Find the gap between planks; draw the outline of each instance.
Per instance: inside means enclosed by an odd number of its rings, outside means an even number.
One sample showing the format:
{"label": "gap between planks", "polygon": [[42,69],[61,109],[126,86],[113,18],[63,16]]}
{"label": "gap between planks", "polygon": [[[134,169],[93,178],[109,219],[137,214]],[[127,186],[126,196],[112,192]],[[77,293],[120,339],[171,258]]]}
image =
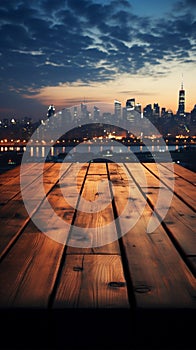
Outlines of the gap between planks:
{"label": "gap between planks", "polygon": [[[14,200],[9,203],[9,202],[4,206],[0,210],[1,223],[4,227],[0,242],[1,244],[0,260],[2,260],[7,253],[14,244],[15,242],[20,236],[25,228],[31,220],[31,217],[36,214],[41,205],[46,197],[50,192],[53,187],[58,183],[59,179],[59,172],[60,164],[53,164],[53,167],[47,168],[47,173],[51,178],[50,183],[47,184],[47,189],[44,198],[38,198],[35,202],[34,198],[33,193],[39,193],[38,185],[42,186],[42,183],[40,183],[39,176],[37,177],[35,173],[35,181],[32,182],[34,190],[32,190],[32,194],[29,199],[33,204],[32,209],[28,214],[23,204],[21,205],[22,198],[21,193],[18,193]],[[65,172],[70,168],[70,164],[65,165]],[[6,211],[8,212],[8,220],[5,215]],[[25,189],[28,193],[28,190],[25,186]],[[14,205],[16,201],[16,206]],[[17,206],[17,211],[15,210]]]}
{"label": "gap between planks", "polygon": [[[193,223],[196,218],[196,216],[192,209],[179,199],[176,195],[172,195],[172,191],[168,193],[171,194],[171,202],[167,212],[166,210],[164,218],[159,218],[160,223],[162,225],[178,251],[189,266],[189,267],[195,276],[196,271],[192,262],[190,265],[191,256],[196,256],[195,245],[195,226]],[[163,186],[160,182],[158,178],[153,175],[146,167],[142,167],[142,165],[131,164],[126,164],[126,167],[130,169],[135,182],[140,189],[147,200],[150,206],[159,216],[159,212],[165,205],[165,199],[168,195],[167,193],[168,189]],[[147,184],[145,184],[143,178],[142,171],[147,180]],[[157,200],[159,192],[161,193],[161,196],[158,203]],[[189,256],[189,259],[186,258]]]}
{"label": "gap between planks", "polygon": [[[131,210],[130,214],[134,220],[137,211],[139,214],[139,219],[136,225],[131,228],[128,233],[122,236],[122,243],[124,248],[124,252],[128,266],[137,306],[140,307],[154,307],[165,308],[185,307],[192,308],[194,305],[194,297],[196,288],[195,279],[192,273],[181,257],[169,238],[163,227],[159,225],[156,230],[149,235],[146,230],[148,222],[151,216],[152,210],[147,204],[142,215],[141,212],[142,194],[139,189],[135,184],[130,182],[131,190],[131,197],[128,198]],[[118,212],[128,199],[123,194],[127,178],[126,170],[124,171],[113,164],[107,164],[112,174],[110,177],[114,187],[116,187],[114,191],[115,195],[114,198]],[[121,227],[125,226],[125,222],[130,219],[126,215],[120,219],[119,223]],[[130,164],[130,169],[134,170],[134,166]],[[176,291],[179,291],[177,298]],[[141,169],[138,169],[141,174]]]}
{"label": "gap between planks", "polygon": [[195,185],[187,181],[183,178],[173,172],[173,164],[170,164],[170,168],[169,169],[169,164],[165,167],[164,167],[161,162],[160,164],[154,163],[143,163],[142,165],[146,168],[156,177],[172,191],[187,205],[195,212],[196,210],[196,201],[194,195],[195,189]]}

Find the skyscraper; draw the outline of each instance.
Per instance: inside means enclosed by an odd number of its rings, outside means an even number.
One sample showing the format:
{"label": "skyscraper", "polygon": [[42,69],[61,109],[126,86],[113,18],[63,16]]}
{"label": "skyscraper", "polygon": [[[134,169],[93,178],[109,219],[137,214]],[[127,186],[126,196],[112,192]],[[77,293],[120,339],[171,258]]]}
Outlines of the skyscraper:
{"label": "skyscraper", "polygon": [[149,118],[147,119],[152,119],[153,113],[152,105],[150,104],[149,104],[145,106],[143,110],[143,113],[144,117]]}
{"label": "skyscraper", "polygon": [[135,98],[130,98],[132,99],[128,99],[126,102],[126,107],[133,110],[135,107]]}
{"label": "skyscraper", "polygon": [[140,113],[141,116],[142,107],[140,103],[136,103],[135,106],[135,112],[136,110],[139,114]]}
{"label": "skyscraper", "polygon": [[95,121],[99,121],[100,119],[100,109],[98,107],[94,106],[93,113],[94,122]]}
{"label": "skyscraper", "polygon": [[191,112],[190,119],[190,123],[191,135],[195,135],[196,133],[196,105],[195,105]]}
{"label": "skyscraper", "polygon": [[135,116],[134,112],[135,108],[135,99],[133,98],[129,99],[126,102],[126,118],[130,123],[134,123],[135,121]]}
{"label": "skyscraper", "polygon": [[158,104],[159,103],[154,103],[153,108],[153,116],[155,117],[159,117],[160,115],[160,108]]}
{"label": "skyscraper", "polygon": [[183,116],[184,118],[185,114],[185,91],[183,87],[183,80],[181,84],[181,89],[179,91],[179,97],[178,108],[177,115],[179,116]]}
{"label": "skyscraper", "polygon": [[117,100],[115,100],[114,103],[114,114],[117,119],[121,119],[121,102]]}

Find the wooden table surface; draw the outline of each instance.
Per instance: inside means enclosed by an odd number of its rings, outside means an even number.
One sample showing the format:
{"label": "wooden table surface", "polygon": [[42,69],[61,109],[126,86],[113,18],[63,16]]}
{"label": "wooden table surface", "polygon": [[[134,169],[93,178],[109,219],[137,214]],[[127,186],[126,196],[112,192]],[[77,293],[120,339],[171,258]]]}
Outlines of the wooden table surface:
{"label": "wooden table surface", "polygon": [[[1,175],[0,180],[1,195],[0,200],[0,300],[1,326],[0,349],[68,349],[72,348],[83,349],[114,349],[180,348],[187,349],[194,348],[196,305],[196,217],[195,213],[196,205],[195,194],[196,174],[176,164],[172,173],[172,165],[168,163],[132,163],[120,164],[104,163],[76,163],[30,163],[23,165],[22,180],[19,166]],[[153,213],[157,213],[155,229],[151,232],[148,226]],[[62,229],[58,229],[58,220],[66,225]],[[39,221],[46,232],[36,225]],[[169,210],[165,210],[170,197]],[[28,209],[23,203],[28,200]],[[23,191],[21,195],[21,180]]]}

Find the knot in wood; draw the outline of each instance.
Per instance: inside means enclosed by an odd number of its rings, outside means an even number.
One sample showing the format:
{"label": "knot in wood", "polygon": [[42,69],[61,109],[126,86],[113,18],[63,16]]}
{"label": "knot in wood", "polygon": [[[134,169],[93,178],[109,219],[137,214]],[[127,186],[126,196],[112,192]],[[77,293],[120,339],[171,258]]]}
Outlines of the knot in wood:
{"label": "knot in wood", "polygon": [[125,287],[125,282],[111,281],[113,282],[110,282],[108,283],[109,287],[116,288]]}
{"label": "knot in wood", "polygon": [[136,287],[135,290],[137,293],[147,293],[151,291],[151,287],[150,287],[146,285],[140,285]]}
{"label": "knot in wood", "polygon": [[83,269],[83,267],[78,266],[74,266],[73,269],[73,271],[82,271]]}

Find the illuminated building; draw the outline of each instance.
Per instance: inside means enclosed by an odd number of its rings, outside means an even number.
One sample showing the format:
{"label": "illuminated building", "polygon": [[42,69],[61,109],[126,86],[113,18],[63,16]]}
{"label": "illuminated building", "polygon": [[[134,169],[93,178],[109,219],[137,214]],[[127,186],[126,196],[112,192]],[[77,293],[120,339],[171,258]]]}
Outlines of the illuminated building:
{"label": "illuminated building", "polygon": [[129,99],[126,101],[126,107],[133,110],[135,107],[135,99],[133,98]]}
{"label": "illuminated building", "polygon": [[179,116],[183,116],[184,118],[185,114],[185,91],[183,87],[183,83],[182,81],[181,88],[179,91],[179,97],[178,108],[177,115]]}
{"label": "illuminated building", "polygon": [[135,108],[136,111],[141,114],[142,110],[141,105],[140,103],[136,103]]}
{"label": "illuminated building", "polygon": [[100,119],[100,109],[98,107],[94,106],[93,113],[94,122],[95,121],[99,121]]}
{"label": "illuminated building", "polygon": [[134,111],[135,107],[135,100],[133,97],[132,99],[128,99],[126,102],[126,118],[130,123],[134,123],[135,121],[135,115],[133,111]]}
{"label": "illuminated building", "polygon": [[154,103],[153,108],[153,116],[155,117],[159,117],[160,115],[160,108],[158,104],[159,103]]}
{"label": "illuminated building", "polygon": [[122,116],[121,111],[121,102],[117,100],[115,100],[114,103],[114,114],[117,119],[121,119],[121,114]]}
{"label": "illuminated building", "polygon": [[146,104],[146,108],[145,106],[143,110],[144,117],[151,119],[152,118],[153,112],[152,106],[153,105],[149,104],[147,106]]}
{"label": "illuminated building", "polygon": [[196,135],[196,105],[195,105],[191,112],[190,117],[190,125],[191,133],[192,135]]}

